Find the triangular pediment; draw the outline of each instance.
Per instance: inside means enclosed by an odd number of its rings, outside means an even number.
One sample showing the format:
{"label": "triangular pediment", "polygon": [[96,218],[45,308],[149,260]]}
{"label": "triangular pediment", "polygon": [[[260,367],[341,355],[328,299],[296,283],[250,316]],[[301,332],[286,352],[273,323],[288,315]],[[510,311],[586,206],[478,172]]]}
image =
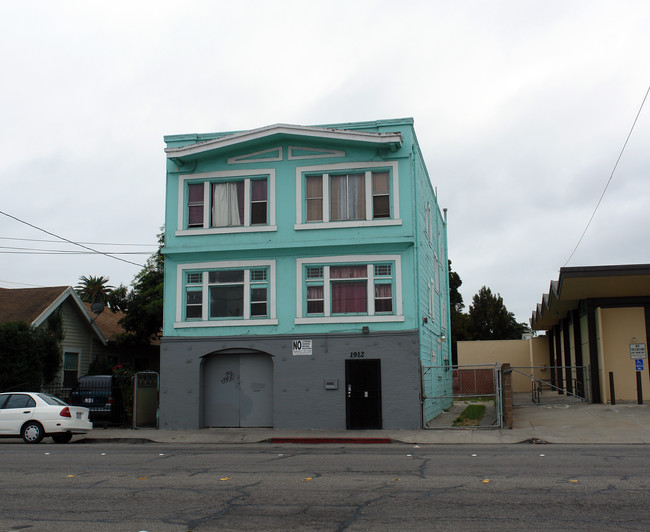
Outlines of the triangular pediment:
{"label": "triangular pediment", "polygon": [[[261,143],[269,143],[275,140],[293,140],[304,139],[312,142],[320,139],[328,143],[337,142],[377,147],[384,147],[394,151],[402,145],[402,135],[398,132],[389,132],[383,133],[349,129],[292,125],[288,124],[276,124],[261,128],[240,132],[232,133],[199,142],[192,143],[184,146],[165,148],[166,156],[173,160],[192,159],[235,148],[242,148],[249,143],[252,147]],[[281,152],[277,152],[278,148],[273,148],[266,150],[256,151],[235,157],[235,162],[258,162],[266,157],[282,157]],[[308,158],[337,157],[340,150],[327,150],[323,148],[301,148],[294,146],[298,149],[296,158]]]}

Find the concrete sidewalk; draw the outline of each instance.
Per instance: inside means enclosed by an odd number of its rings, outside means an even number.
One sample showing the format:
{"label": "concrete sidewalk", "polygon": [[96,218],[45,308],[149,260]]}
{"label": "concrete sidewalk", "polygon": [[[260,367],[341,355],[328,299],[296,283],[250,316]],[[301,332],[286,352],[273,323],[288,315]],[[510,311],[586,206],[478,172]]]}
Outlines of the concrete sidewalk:
{"label": "concrete sidewalk", "polygon": [[227,444],[256,443],[291,438],[306,443],[317,443],[327,439],[332,443],[360,443],[379,438],[409,444],[508,444],[523,443],[610,444],[650,444],[650,409],[647,405],[621,404],[615,406],[575,402],[571,403],[527,404],[514,407],[514,429],[464,429],[438,428],[418,430],[377,430],[357,431],[335,430],[287,430],[256,428],[214,428],[190,430],[140,429],[96,429],[86,436],[76,436],[72,442],[98,443],[105,442],[143,443],[147,442],[168,443]]}

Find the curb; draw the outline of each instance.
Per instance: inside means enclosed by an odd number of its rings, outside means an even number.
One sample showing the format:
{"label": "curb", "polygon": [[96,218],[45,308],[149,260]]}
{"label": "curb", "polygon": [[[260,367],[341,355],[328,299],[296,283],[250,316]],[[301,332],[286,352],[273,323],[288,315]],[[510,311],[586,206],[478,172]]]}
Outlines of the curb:
{"label": "curb", "polygon": [[268,440],[271,443],[296,443],[303,444],[307,443],[314,444],[389,444],[393,441],[389,438],[366,438],[326,437],[273,437]]}

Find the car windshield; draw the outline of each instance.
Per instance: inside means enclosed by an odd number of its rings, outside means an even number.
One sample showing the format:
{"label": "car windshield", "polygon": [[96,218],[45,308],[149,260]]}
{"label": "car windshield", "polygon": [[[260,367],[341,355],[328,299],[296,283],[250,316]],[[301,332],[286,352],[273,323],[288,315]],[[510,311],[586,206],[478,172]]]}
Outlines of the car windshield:
{"label": "car windshield", "polygon": [[48,404],[51,405],[62,405],[67,406],[67,403],[56,397],[44,394],[37,394],[37,396]]}

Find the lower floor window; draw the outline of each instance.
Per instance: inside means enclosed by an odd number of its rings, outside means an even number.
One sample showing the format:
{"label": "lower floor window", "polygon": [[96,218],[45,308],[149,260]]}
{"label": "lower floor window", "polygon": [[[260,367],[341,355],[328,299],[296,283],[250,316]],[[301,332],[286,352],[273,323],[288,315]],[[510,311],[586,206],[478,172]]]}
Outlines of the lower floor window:
{"label": "lower floor window", "polygon": [[268,285],[269,279],[268,268],[239,268],[235,269],[225,269],[185,272],[185,320],[237,319],[268,318]]}
{"label": "lower floor window", "polygon": [[308,316],[362,315],[393,314],[393,263],[382,263],[380,264],[343,264],[306,266],[303,279],[306,287],[306,312]]}
{"label": "lower floor window", "polygon": [[367,281],[363,281],[354,281],[350,282],[340,281],[333,281],[331,285],[332,309],[332,313],[367,313]]}
{"label": "lower floor window", "polygon": [[75,385],[78,377],[79,369],[79,353],[73,352],[64,352],[63,369],[63,376],[62,385],[65,387],[71,387]]}

